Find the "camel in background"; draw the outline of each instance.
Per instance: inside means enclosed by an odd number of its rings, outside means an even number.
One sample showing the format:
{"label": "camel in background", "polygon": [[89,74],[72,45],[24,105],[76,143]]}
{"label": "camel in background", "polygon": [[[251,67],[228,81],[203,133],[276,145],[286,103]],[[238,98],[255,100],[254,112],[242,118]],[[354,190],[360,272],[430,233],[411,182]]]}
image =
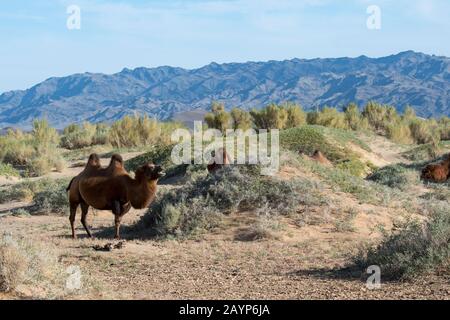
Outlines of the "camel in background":
{"label": "camel in background", "polygon": [[425,167],[422,171],[421,175],[421,179],[430,181],[438,183],[442,183],[447,181],[449,177],[450,171],[450,154],[444,158],[444,160],[439,163],[435,164],[430,164]]}
{"label": "camel in background", "polygon": [[210,162],[207,166],[207,169],[209,173],[213,173],[221,168],[226,165],[230,165],[231,162],[230,157],[225,148],[219,148],[218,150],[214,151],[213,156],[213,157]]}

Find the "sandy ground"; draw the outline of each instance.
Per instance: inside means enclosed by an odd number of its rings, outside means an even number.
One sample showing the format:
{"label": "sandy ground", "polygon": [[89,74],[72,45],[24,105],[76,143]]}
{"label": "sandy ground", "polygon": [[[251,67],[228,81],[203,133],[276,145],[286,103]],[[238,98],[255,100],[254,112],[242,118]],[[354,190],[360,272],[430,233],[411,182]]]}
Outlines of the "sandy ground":
{"label": "sandy ground", "polygon": [[[132,235],[125,233],[127,240],[123,249],[106,252],[95,251],[92,247],[112,242],[112,216],[107,213],[98,213],[90,219],[95,234],[107,237],[91,240],[85,238],[82,230],[78,229],[81,239],[75,240],[69,239],[69,228],[67,218],[63,217],[36,216],[28,218],[8,217],[1,219],[1,229],[18,234],[22,234],[35,241],[52,244],[57,248],[64,264],[77,266],[94,281],[83,288],[82,292],[69,297],[76,299],[98,298],[103,299],[380,299],[450,299],[450,279],[436,276],[422,277],[411,282],[382,283],[381,289],[369,290],[360,276],[334,270],[347,261],[349,254],[360,241],[355,236],[342,234],[338,236],[325,227],[309,228],[291,235],[287,240],[239,241],[234,239],[234,234],[240,227],[228,228],[196,240],[178,241],[161,241],[134,239]],[[141,213],[132,212],[125,220],[126,225],[138,218]],[[238,225],[246,225],[239,221],[241,216],[231,218]],[[3,298],[19,298],[16,296],[3,296]]]}

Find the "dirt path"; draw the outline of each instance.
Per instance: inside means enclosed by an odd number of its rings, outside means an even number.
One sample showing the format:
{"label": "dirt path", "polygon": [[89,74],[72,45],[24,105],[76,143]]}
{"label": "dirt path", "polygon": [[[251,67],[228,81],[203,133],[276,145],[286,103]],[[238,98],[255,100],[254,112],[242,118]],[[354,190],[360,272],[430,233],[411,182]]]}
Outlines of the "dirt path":
{"label": "dirt path", "polygon": [[376,166],[380,167],[392,164],[401,163],[409,163],[410,161],[400,155],[402,152],[407,150],[407,147],[402,146],[394,143],[386,138],[376,135],[366,135],[362,134],[358,137],[363,141],[370,146],[371,152],[369,152],[357,146],[353,145],[352,146],[355,151],[360,154],[362,158],[372,162]]}

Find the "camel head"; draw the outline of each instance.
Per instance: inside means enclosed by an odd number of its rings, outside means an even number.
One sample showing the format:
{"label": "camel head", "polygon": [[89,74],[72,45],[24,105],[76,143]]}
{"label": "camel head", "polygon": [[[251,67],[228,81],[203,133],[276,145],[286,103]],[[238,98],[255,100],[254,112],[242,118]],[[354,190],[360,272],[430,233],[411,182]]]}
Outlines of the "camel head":
{"label": "camel head", "polygon": [[94,153],[89,156],[88,161],[86,167],[100,167],[100,159],[98,155]]}
{"label": "camel head", "polygon": [[142,166],[136,170],[136,177],[137,179],[141,179],[143,178],[147,180],[148,181],[152,181],[157,180],[165,176],[165,173],[161,166],[152,164],[149,163]]}

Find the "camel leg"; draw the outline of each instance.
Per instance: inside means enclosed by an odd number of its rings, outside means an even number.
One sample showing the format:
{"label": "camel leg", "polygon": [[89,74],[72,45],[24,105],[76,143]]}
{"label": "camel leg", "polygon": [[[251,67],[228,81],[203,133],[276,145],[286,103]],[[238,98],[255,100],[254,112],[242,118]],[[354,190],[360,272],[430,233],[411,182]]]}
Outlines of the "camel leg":
{"label": "camel leg", "polygon": [[72,234],[72,238],[75,239],[77,238],[75,231],[75,224],[74,226],[76,216],[76,212],[78,207],[78,203],[70,203],[70,216],[69,218],[71,226]]}
{"label": "camel leg", "polygon": [[121,205],[119,201],[114,201],[113,206],[113,210],[112,210],[115,216],[115,239],[120,239],[120,225],[122,217],[121,206]]}
{"label": "camel leg", "polygon": [[87,223],[86,218],[88,213],[89,207],[90,206],[85,203],[81,203],[82,215],[81,220],[82,224],[86,231],[89,237],[92,238],[91,232],[90,231],[87,225]]}

